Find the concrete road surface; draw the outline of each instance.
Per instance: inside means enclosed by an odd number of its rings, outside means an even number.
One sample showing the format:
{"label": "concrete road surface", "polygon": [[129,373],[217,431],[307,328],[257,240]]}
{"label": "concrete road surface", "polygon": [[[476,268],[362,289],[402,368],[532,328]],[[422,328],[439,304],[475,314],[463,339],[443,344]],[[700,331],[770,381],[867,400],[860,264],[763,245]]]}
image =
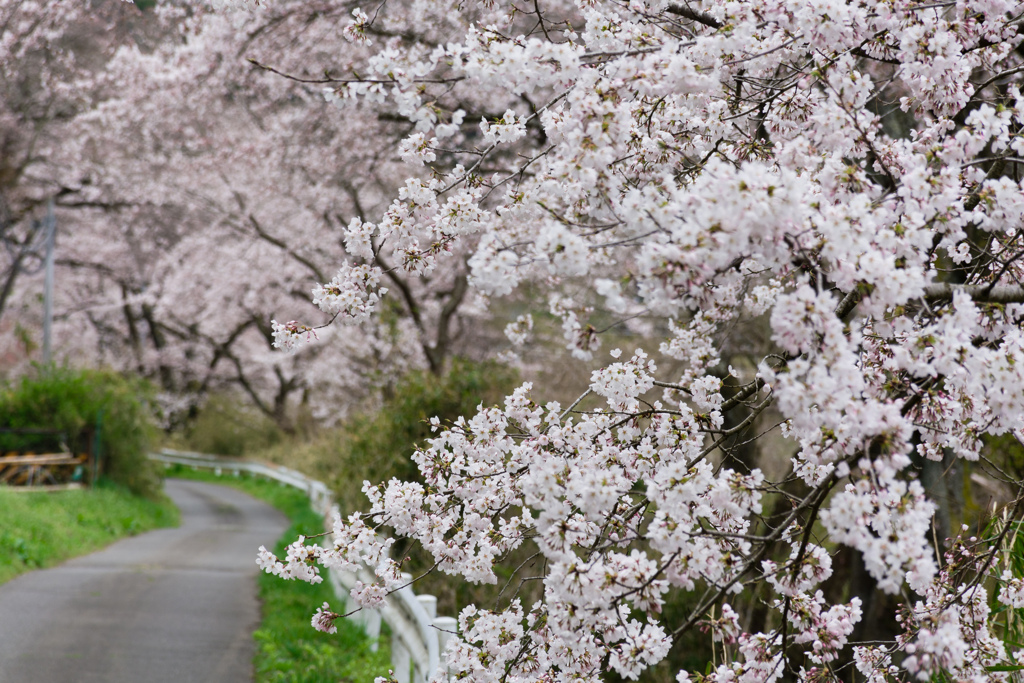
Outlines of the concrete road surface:
{"label": "concrete road surface", "polygon": [[73,560],[57,568],[32,572],[0,586],[0,683],[187,683],[191,682],[232,683],[252,680],[253,631],[258,623],[255,558],[259,544],[271,546],[287,527],[286,519],[272,507],[228,487],[181,480],[167,480],[165,489],[182,511],[182,525],[176,529],[158,530],[118,542],[102,551]]}

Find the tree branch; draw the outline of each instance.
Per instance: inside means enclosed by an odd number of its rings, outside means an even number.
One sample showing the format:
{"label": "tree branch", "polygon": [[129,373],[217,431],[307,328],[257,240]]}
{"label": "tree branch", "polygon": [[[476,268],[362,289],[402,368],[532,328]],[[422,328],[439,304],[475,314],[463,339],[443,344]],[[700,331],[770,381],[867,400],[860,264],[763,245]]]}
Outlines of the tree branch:
{"label": "tree branch", "polygon": [[461,274],[456,277],[453,289],[439,316],[436,341],[433,347],[425,346],[425,350],[432,373],[439,376],[444,370],[445,360],[447,356],[450,336],[449,331],[452,318],[463,300],[468,289],[468,281],[465,274]]}
{"label": "tree branch", "polygon": [[976,302],[1005,304],[1014,303],[1024,303],[1024,286],[961,285],[948,283],[939,283],[925,286],[925,299],[932,301],[944,301],[951,300],[955,292],[960,291],[969,295]]}
{"label": "tree branch", "polygon": [[711,28],[718,29],[722,28],[723,24],[709,15],[705,13],[695,10],[683,5],[670,5],[665,9],[668,12],[696,22]]}
{"label": "tree branch", "polygon": [[249,213],[248,218],[249,222],[260,237],[271,244],[281,249],[291,257],[309,269],[316,278],[318,282],[325,282],[326,279],[318,267],[306,258],[300,255],[292,249],[280,239],[274,237],[265,231],[253,215]]}
{"label": "tree branch", "polygon": [[425,329],[420,311],[419,305],[408,283],[398,275],[395,269],[391,267],[381,254],[379,248],[374,244],[374,258],[385,274],[398,289],[407,308],[415,326],[421,333],[425,333]]}

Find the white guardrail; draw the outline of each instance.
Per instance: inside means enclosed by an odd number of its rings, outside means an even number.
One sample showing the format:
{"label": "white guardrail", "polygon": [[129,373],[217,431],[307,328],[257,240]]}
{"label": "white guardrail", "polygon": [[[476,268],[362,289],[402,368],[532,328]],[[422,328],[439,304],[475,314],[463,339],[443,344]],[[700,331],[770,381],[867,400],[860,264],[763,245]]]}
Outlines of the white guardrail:
{"label": "white guardrail", "polygon": [[[376,610],[363,609],[350,618],[360,623],[375,647],[380,634],[381,621],[387,623],[392,633],[391,660],[397,683],[426,683],[441,666],[440,654],[457,630],[457,619],[436,616],[437,597],[429,595],[418,595],[408,586],[391,595],[384,606]],[[292,469],[268,463],[229,457],[164,449],[148,456],[152,459],[170,465],[175,464],[200,469],[209,469],[219,475],[230,473],[236,476],[243,472],[275,480],[304,491],[315,511],[325,517],[326,528],[330,528],[331,522],[328,518],[334,504],[333,496],[327,486]],[[351,599],[350,592],[357,581],[372,582],[375,578],[369,569],[363,568],[358,572],[328,572],[328,578],[336,595],[346,601],[346,613],[357,607]]]}

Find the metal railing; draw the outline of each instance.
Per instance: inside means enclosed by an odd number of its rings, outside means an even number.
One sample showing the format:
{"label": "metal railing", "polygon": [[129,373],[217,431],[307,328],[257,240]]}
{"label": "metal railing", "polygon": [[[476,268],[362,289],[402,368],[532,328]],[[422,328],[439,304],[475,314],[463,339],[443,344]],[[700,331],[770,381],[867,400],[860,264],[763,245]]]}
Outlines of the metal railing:
{"label": "metal railing", "polygon": [[[363,609],[350,618],[360,623],[375,647],[380,634],[381,622],[387,623],[392,633],[391,660],[396,680],[400,683],[426,683],[441,666],[441,655],[447,642],[457,631],[457,620],[452,617],[438,617],[436,613],[437,597],[417,594],[408,586],[391,595],[385,605],[376,610]],[[301,490],[307,495],[314,510],[325,518],[325,526],[329,529],[332,521],[328,519],[334,505],[333,495],[326,485],[289,468],[264,462],[207,454],[165,449],[149,455],[151,459],[164,463],[214,471],[218,475],[229,473],[236,476],[243,472],[277,481]],[[328,572],[328,579],[336,595],[346,601],[346,612],[357,608],[349,594],[357,581],[372,582],[375,578],[371,570],[364,567],[357,572]]]}

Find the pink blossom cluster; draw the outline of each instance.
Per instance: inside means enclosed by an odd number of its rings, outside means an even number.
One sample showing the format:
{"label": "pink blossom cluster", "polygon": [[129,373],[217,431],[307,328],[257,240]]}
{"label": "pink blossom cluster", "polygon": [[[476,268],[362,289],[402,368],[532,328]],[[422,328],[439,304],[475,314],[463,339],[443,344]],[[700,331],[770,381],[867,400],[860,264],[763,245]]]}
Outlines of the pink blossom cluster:
{"label": "pink blossom cluster", "polygon": [[382,274],[379,268],[363,265],[351,267],[343,267],[328,284],[317,284],[313,291],[313,303],[330,316],[357,321],[372,315],[379,298],[387,293],[387,288],[379,287],[380,279]]}
{"label": "pink blossom cluster", "polygon": [[[900,650],[906,654],[901,667],[916,680],[929,680],[937,674],[946,674],[963,681],[1011,681],[1024,651],[1016,644],[1004,641],[999,637],[984,579],[994,567],[993,558],[977,537],[964,538],[962,534],[955,539],[944,555],[944,566],[931,583],[920,591],[922,598],[906,608],[898,618],[904,630],[892,651]],[[880,681],[897,675],[891,660],[891,654],[876,646],[855,648],[857,669],[871,681]],[[969,580],[959,584],[951,578],[961,572],[966,573]],[[1014,579],[1008,570],[999,577],[1012,587]]]}

